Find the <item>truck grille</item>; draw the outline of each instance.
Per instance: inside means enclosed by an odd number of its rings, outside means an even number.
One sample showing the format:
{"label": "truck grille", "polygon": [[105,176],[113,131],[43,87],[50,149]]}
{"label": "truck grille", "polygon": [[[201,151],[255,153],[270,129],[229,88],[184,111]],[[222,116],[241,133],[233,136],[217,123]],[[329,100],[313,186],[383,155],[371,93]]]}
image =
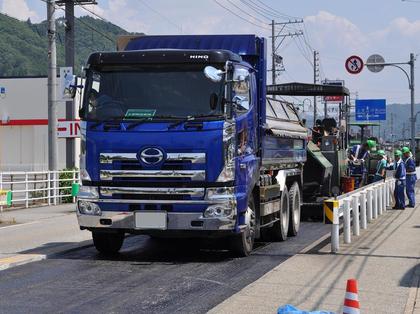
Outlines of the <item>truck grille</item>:
{"label": "truck grille", "polygon": [[205,188],[168,188],[148,187],[144,188],[134,187],[101,187],[100,192],[102,196],[115,198],[119,199],[152,200],[182,200],[203,199],[205,192]]}
{"label": "truck grille", "polygon": [[99,158],[101,166],[100,175],[100,179],[104,181],[133,181],[137,182],[160,181],[174,182],[206,181],[206,173],[205,169],[206,163],[206,153],[167,153],[165,161],[157,167],[158,169],[143,166],[138,160],[136,153],[101,153]]}

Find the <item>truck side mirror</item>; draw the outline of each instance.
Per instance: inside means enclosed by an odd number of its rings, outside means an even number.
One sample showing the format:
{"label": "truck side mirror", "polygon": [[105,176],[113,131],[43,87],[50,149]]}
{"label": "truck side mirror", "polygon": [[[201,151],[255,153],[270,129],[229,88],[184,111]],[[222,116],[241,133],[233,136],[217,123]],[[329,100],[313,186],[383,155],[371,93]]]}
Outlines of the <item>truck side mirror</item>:
{"label": "truck side mirror", "polygon": [[219,82],[222,80],[224,72],[221,70],[217,69],[212,66],[206,66],[204,69],[204,74],[207,78],[213,82]]}

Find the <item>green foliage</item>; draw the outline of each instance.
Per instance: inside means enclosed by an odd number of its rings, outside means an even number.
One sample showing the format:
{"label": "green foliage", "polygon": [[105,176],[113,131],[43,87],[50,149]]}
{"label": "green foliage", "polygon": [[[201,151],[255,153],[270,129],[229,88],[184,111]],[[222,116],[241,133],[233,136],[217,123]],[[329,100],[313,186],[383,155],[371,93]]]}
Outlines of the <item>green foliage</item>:
{"label": "green foliage", "polygon": [[[47,25],[46,21],[36,24],[33,23],[29,20],[25,21],[21,21],[0,13],[0,76],[36,76],[47,75],[48,48],[47,43]],[[114,51],[116,46],[116,39],[118,35],[129,34],[125,30],[111,23],[107,22],[87,16],[76,18],[75,25],[75,73],[80,73],[81,67],[85,64],[88,57],[92,52],[99,51]],[[57,66],[64,66],[64,50],[65,32],[62,18],[57,20]],[[109,38],[106,38],[90,28],[92,28],[105,35]]]}
{"label": "green foliage", "polygon": [[[72,187],[73,181],[71,180],[68,180],[64,181],[60,181],[59,183],[60,191],[60,195],[71,195],[72,191]],[[71,172],[60,172],[59,174],[59,178],[60,180],[67,179],[72,179],[73,177],[73,173]],[[62,203],[72,203],[74,197],[70,196],[65,196],[63,197],[62,198]],[[63,171],[69,171],[78,170],[75,168],[67,168],[62,170]]]}

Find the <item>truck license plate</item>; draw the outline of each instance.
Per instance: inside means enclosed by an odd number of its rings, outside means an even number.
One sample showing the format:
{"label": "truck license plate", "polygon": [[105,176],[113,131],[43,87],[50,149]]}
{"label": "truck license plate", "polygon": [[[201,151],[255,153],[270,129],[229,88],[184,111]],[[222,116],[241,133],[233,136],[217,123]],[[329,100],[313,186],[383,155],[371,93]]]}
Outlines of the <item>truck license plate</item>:
{"label": "truck license plate", "polygon": [[153,229],[166,230],[167,228],[167,214],[166,212],[156,211],[139,211],[134,213],[135,221],[135,228],[138,229]]}

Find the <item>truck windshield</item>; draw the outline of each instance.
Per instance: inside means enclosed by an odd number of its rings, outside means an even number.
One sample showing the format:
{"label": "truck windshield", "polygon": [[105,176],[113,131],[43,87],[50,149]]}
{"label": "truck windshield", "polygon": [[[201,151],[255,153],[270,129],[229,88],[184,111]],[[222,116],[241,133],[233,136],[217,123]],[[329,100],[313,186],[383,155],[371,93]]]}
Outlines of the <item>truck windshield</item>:
{"label": "truck windshield", "polygon": [[213,82],[206,78],[203,72],[204,65],[184,66],[153,65],[144,67],[127,67],[105,66],[98,69],[88,71],[84,100],[84,118],[97,121],[131,119],[167,119],[206,116],[219,116],[223,114],[222,103],[224,82]]}

